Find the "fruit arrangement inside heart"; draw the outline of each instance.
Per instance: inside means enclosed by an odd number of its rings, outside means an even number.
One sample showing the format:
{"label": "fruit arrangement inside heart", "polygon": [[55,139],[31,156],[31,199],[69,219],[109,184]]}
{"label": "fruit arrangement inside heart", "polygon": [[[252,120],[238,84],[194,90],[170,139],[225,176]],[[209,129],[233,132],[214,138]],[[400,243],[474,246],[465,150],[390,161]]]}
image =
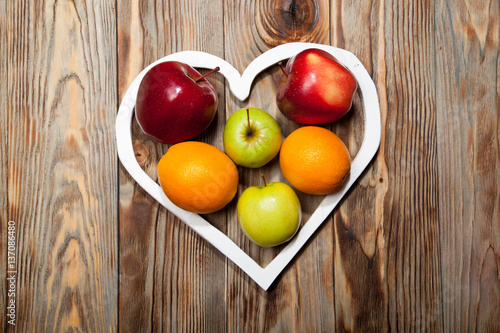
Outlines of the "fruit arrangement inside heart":
{"label": "fruit arrangement inside heart", "polygon": [[280,124],[266,111],[255,108],[244,108],[233,113],[227,120],[223,133],[224,152],[209,144],[191,140],[208,128],[216,113],[218,100],[217,91],[207,79],[217,68],[203,75],[189,65],[174,61],[163,62],[151,68],[142,79],[138,92],[135,110],[137,122],[145,134],[162,143],[171,145],[157,166],[160,185],[168,198],[178,207],[196,213],[207,214],[221,209],[231,202],[237,193],[239,181],[237,165],[246,168],[261,168],[279,155],[279,165],[284,177],[292,187],[282,182],[267,183],[264,177],[262,183],[245,189],[237,200],[237,218],[243,232],[254,242],[263,247],[275,246],[290,240],[298,230],[302,214],[300,201],[294,190],[313,195],[326,195],[339,190],[349,176],[351,161],[348,149],[339,137],[330,131],[317,125],[330,123],[338,120],[350,110],[357,83],[354,76],[329,53],[318,49],[307,49],[290,58],[285,66],[280,65],[284,75],[276,95],[277,106],[284,116],[294,122],[308,126],[300,127],[283,140]]}

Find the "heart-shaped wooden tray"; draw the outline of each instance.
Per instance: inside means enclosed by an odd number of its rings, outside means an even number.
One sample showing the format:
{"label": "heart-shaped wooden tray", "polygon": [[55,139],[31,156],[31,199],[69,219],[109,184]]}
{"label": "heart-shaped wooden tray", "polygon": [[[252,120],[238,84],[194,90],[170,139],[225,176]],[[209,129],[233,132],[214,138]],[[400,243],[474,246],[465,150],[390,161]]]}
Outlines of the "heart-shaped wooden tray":
{"label": "heart-shaped wooden tray", "polygon": [[[264,53],[251,62],[242,75],[230,64],[221,58],[203,52],[193,51],[178,52],[162,58],[148,66],[137,76],[128,89],[120,105],[116,121],[116,129],[117,149],[120,160],[124,167],[140,186],[160,203],[231,260],[250,276],[258,285],[267,290],[272,283],[332,211],[367,166],[378,150],[381,137],[381,122],[378,98],[375,86],[367,71],[355,55],[345,50],[326,45],[307,43],[291,43],[278,46]],[[159,185],[145,173],[136,160],[133,148],[131,128],[135,103],[140,82],[148,70],[157,63],[174,60],[186,63],[193,67],[210,69],[220,66],[220,72],[225,78],[233,95],[243,101],[249,96],[253,80],[260,72],[309,48],[318,48],[330,53],[355,75],[358,85],[358,91],[361,95],[364,117],[364,137],[360,148],[352,163],[350,176],[340,191],[326,196],[307,221],[294,237],[269,264],[263,267],[256,262],[228,237],[197,214],[186,211],[173,204],[166,196]]]}

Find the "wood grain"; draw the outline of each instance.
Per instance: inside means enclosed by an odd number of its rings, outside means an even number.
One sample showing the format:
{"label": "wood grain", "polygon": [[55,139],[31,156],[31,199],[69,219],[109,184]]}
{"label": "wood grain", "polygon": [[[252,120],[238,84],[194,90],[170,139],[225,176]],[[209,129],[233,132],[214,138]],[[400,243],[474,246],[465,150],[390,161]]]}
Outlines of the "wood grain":
{"label": "wood grain", "polygon": [[[226,258],[157,203],[134,183],[126,171],[120,170],[120,290],[134,290],[134,293],[120,293],[120,331],[127,331],[164,329],[168,331],[219,331],[226,326],[226,299],[220,295],[225,295]],[[137,1],[119,2],[118,10],[119,54],[119,83],[121,96],[136,75],[150,63],[165,55],[182,50],[198,50],[208,52],[222,57],[222,21],[223,3],[219,1],[204,3],[197,1],[185,1],[181,3],[174,1],[152,4]],[[136,154],[140,164],[152,178],[156,180],[156,164],[168,148],[145,137],[135,122],[134,135]],[[222,133],[224,121],[224,96],[220,95],[217,117],[207,131],[198,139],[222,148]],[[223,232],[226,224],[226,212],[222,211],[205,217]],[[218,73],[209,78],[219,92],[224,91],[224,82]]]}
{"label": "wood grain", "polygon": [[[7,249],[8,245],[7,240],[8,235],[7,231],[8,225],[8,152],[9,148],[8,131],[9,111],[0,112],[0,309],[6,309],[8,305],[7,302],[8,291],[7,276]],[[9,55],[13,54],[13,44],[9,38],[7,33],[0,33],[0,80],[5,83],[10,82],[9,71]],[[8,2],[0,2],[0,31],[5,32],[10,30],[10,25],[13,21],[11,17],[7,15]],[[9,92],[9,88],[0,88],[0,110],[9,110],[8,98]],[[3,332],[7,329],[7,317],[3,310],[0,316],[0,331]]]}
{"label": "wood grain", "polygon": [[[402,330],[419,329],[437,331],[443,330],[443,320],[441,312],[442,296],[440,274],[440,258],[438,202],[438,184],[436,126],[436,89],[434,81],[428,79],[435,71],[435,63],[433,57],[435,53],[434,28],[434,15],[431,1],[408,6],[393,3],[386,13],[391,24],[388,33],[393,45],[386,49],[388,110],[398,110],[388,114],[387,121],[392,131],[385,141],[392,144],[387,150],[388,167],[390,171],[389,182],[391,196],[384,199],[384,210],[391,215],[391,223],[385,229],[387,233],[388,262],[389,318],[389,325]],[[414,25],[414,21],[420,24]]]}
{"label": "wood grain", "polygon": [[[228,290],[228,330],[237,332],[245,331],[331,331],[335,325],[333,297],[333,242],[332,223],[327,221],[267,292],[263,291],[236,266],[229,261]],[[251,61],[271,47],[289,41],[315,42],[329,44],[328,4],[324,2],[308,1],[255,1],[250,3],[243,1],[227,2],[226,10],[233,14],[225,17],[225,59],[242,72]],[[237,110],[244,107],[257,107],[265,110],[275,117],[280,124],[284,137],[300,126],[289,121],[278,111],[275,99],[276,88],[283,76],[277,66],[258,76],[248,100],[244,102],[239,101],[226,92],[227,117]],[[267,265],[283,247],[275,249],[262,249],[250,241],[241,231],[233,210],[228,221],[228,236],[255,260],[263,266]],[[260,173],[264,173],[269,181],[285,181],[280,171],[278,160],[274,159],[269,165],[257,170],[240,168],[240,193],[247,187],[261,184]],[[321,198],[298,193],[304,213],[303,219],[304,223],[320,203]],[[248,11],[255,13],[249,15]]]}
{"label": "wood grain", "polygon": [[8,42],[11,47],[8,59],[9,78],[8,97],[8,157],[9,219],[17,222],[18,242],[17,319],[15,329],[21,331],[113,331],[117,323],[116,299],[117,279],[116,153],[112,126],[117,106],[114,77],[116,73],[114,7],[102,3],[82,2],[47,2],[9,2],[6,9],[9,25]]}
{"label": "wood grain", "polygon": [[427,78],[434,72],[432,59],[434,44],[432,32],[433,9],[430,3],[417,4],[390,2],[371,3],[364,1],[349,1],[336,4],[332,9],[332,37],[339,45],[356,53],[376,82],[381,106],[383,128],[382,143],[377,157],[343,204],[335,220],[336,242],[335,265],[337,328],[346,331],[394,329],[401,330],[442,330],[442,322],[439,307],[441,300],[439,266],[439,234],[437,209],[436,130],[434,106],[434,86]]}
{"label": "wood grain", "polygon": [[[387,328],[388,306],[386,277],[387,265],[387,251],[384,227],[388,223],[384,218],[384,208],[383,204],[389,183],[387,178],[385,125],[387,125],[387,100],[385,82],[385,65],[384,32],[385,13],[384,2],[374,3],[363,1],[342,1],[331,5],[331,32],[333,45],[350,50],[360,59],[376,83],[378,92],[382,118],[382,137],[380,149],[376,157],[362,175],[347,197],[342,202],[338,212],[334,217],[335,247],[334,255],[335,261],[335,294],[336,328],[341,331],[380,331]],[[350,119],[340,121],[335,126],[341,138],[349,142],[351,149],[360,145],[358,124],[362,123],[362,108],[359,101],[355,101]]]}
{"label": "wood grain", "polygon": [[439,208],[443,302],[442,307],[445,331],[475,331],[494,332],[500,330],[498,315],[500,308],[500,156],[499,148],[500,74],[499,40],[500,36],[500,1],[465,1],[458,4],[442,1],[436,1],[436,57],[437,103],[439,186]]}
{"label": "wood grain", "polygon": [[[153,198],[147,195],[131,178],[120,164],[119,177],[119,268],[120,272],[119,285],[119,330],[123,332],[151,330],[153,269],[151,262],[154,258],[155,249],[154,236],[158,207]],[[143,29],[140,16],[141,7],[139,1],[128,2],[122,1],[117,4],[118,58],[118,94],[120,102],[129,84],[142,69],[144,55],[142,50],[143,36]],[[150,176],[155,177],[153,160],[156,160],[157,151],[153,142],[144,142],[134,140],[134,150],[140,164]],[[134,132],[138,132],[137,126],[133,126]],[[124,290],[134,291],[129,293]]]}

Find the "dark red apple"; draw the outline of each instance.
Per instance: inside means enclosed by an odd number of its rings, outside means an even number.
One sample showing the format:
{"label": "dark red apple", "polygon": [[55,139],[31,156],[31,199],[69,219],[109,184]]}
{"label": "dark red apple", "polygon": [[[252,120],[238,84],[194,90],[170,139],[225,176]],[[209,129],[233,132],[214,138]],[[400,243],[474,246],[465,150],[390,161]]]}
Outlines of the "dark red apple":
{"label": "dark red apple", "polygon": [[205,79],[205,76],[220,69],[217,68],[207,74],[203,75],[189,65],[175,61],[167,61],[154,66],[146,74],[140,84],[137,97],[135,110],[137,120],[144,133],[156,140],[165,144],[173,144],[190,139],[202,133],[210,124],[216,114],[218,99],[217,92],[211,83]]}
{"label": "dark red apple", "polygon": [[278,88],[277,97],[277,103],[280,110],[285,116],[293,121],[303,124],[324,124],[333,122],[344,116],[351,108],[353,96],[357,88],[357,82],[352,73],[341,64],[329,53],[319,49],[307,49],[290,58],[283,70],[285,77]]}

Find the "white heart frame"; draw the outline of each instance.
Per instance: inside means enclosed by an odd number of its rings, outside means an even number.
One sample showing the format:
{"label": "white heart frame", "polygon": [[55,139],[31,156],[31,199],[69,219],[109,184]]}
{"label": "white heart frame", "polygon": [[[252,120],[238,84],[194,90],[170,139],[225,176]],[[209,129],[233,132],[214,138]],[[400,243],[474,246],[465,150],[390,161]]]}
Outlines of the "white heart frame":
{"label": "white heart frame", "polygon": [[[204,52],[192,51],[179,52],[164,57],[151,64],[140,73],[131,84],[122,100],[116,119],[116,135],[118,156],[124,167],[140,186],[166,208],[236,264],[266,291],[272,283],[333,210],[367,166],[377,151],[381,141],[381,121],[379,103],[375,85],[368,73],[357,57],[348,51],[327,45],[308,43],[288,43],[276,47],[264,53],[251,62],[242,75],[230,64],[221,58]],[[340,191],[326,196],[297,234],[267,266],[263,267],[258,264],[227,236],[197,214],[183,210],[175,205],[168,199],[159,185],[145,173],[136,160],[133,148],[131,128],[135,103],[140,82],[148,70],[156,64],[167,61],[180,61],[196,68],[210,69],[220,66],[220,72],[225,78],[233,95],[243,102],[249,95],[253,81],[260,72],[309,48],[319,48],[331,54],[354,74],[358,83],[358,90],[361,94],[364,116],[364,136],[362,144],[356,156],[352,162],[350,176]]]}

